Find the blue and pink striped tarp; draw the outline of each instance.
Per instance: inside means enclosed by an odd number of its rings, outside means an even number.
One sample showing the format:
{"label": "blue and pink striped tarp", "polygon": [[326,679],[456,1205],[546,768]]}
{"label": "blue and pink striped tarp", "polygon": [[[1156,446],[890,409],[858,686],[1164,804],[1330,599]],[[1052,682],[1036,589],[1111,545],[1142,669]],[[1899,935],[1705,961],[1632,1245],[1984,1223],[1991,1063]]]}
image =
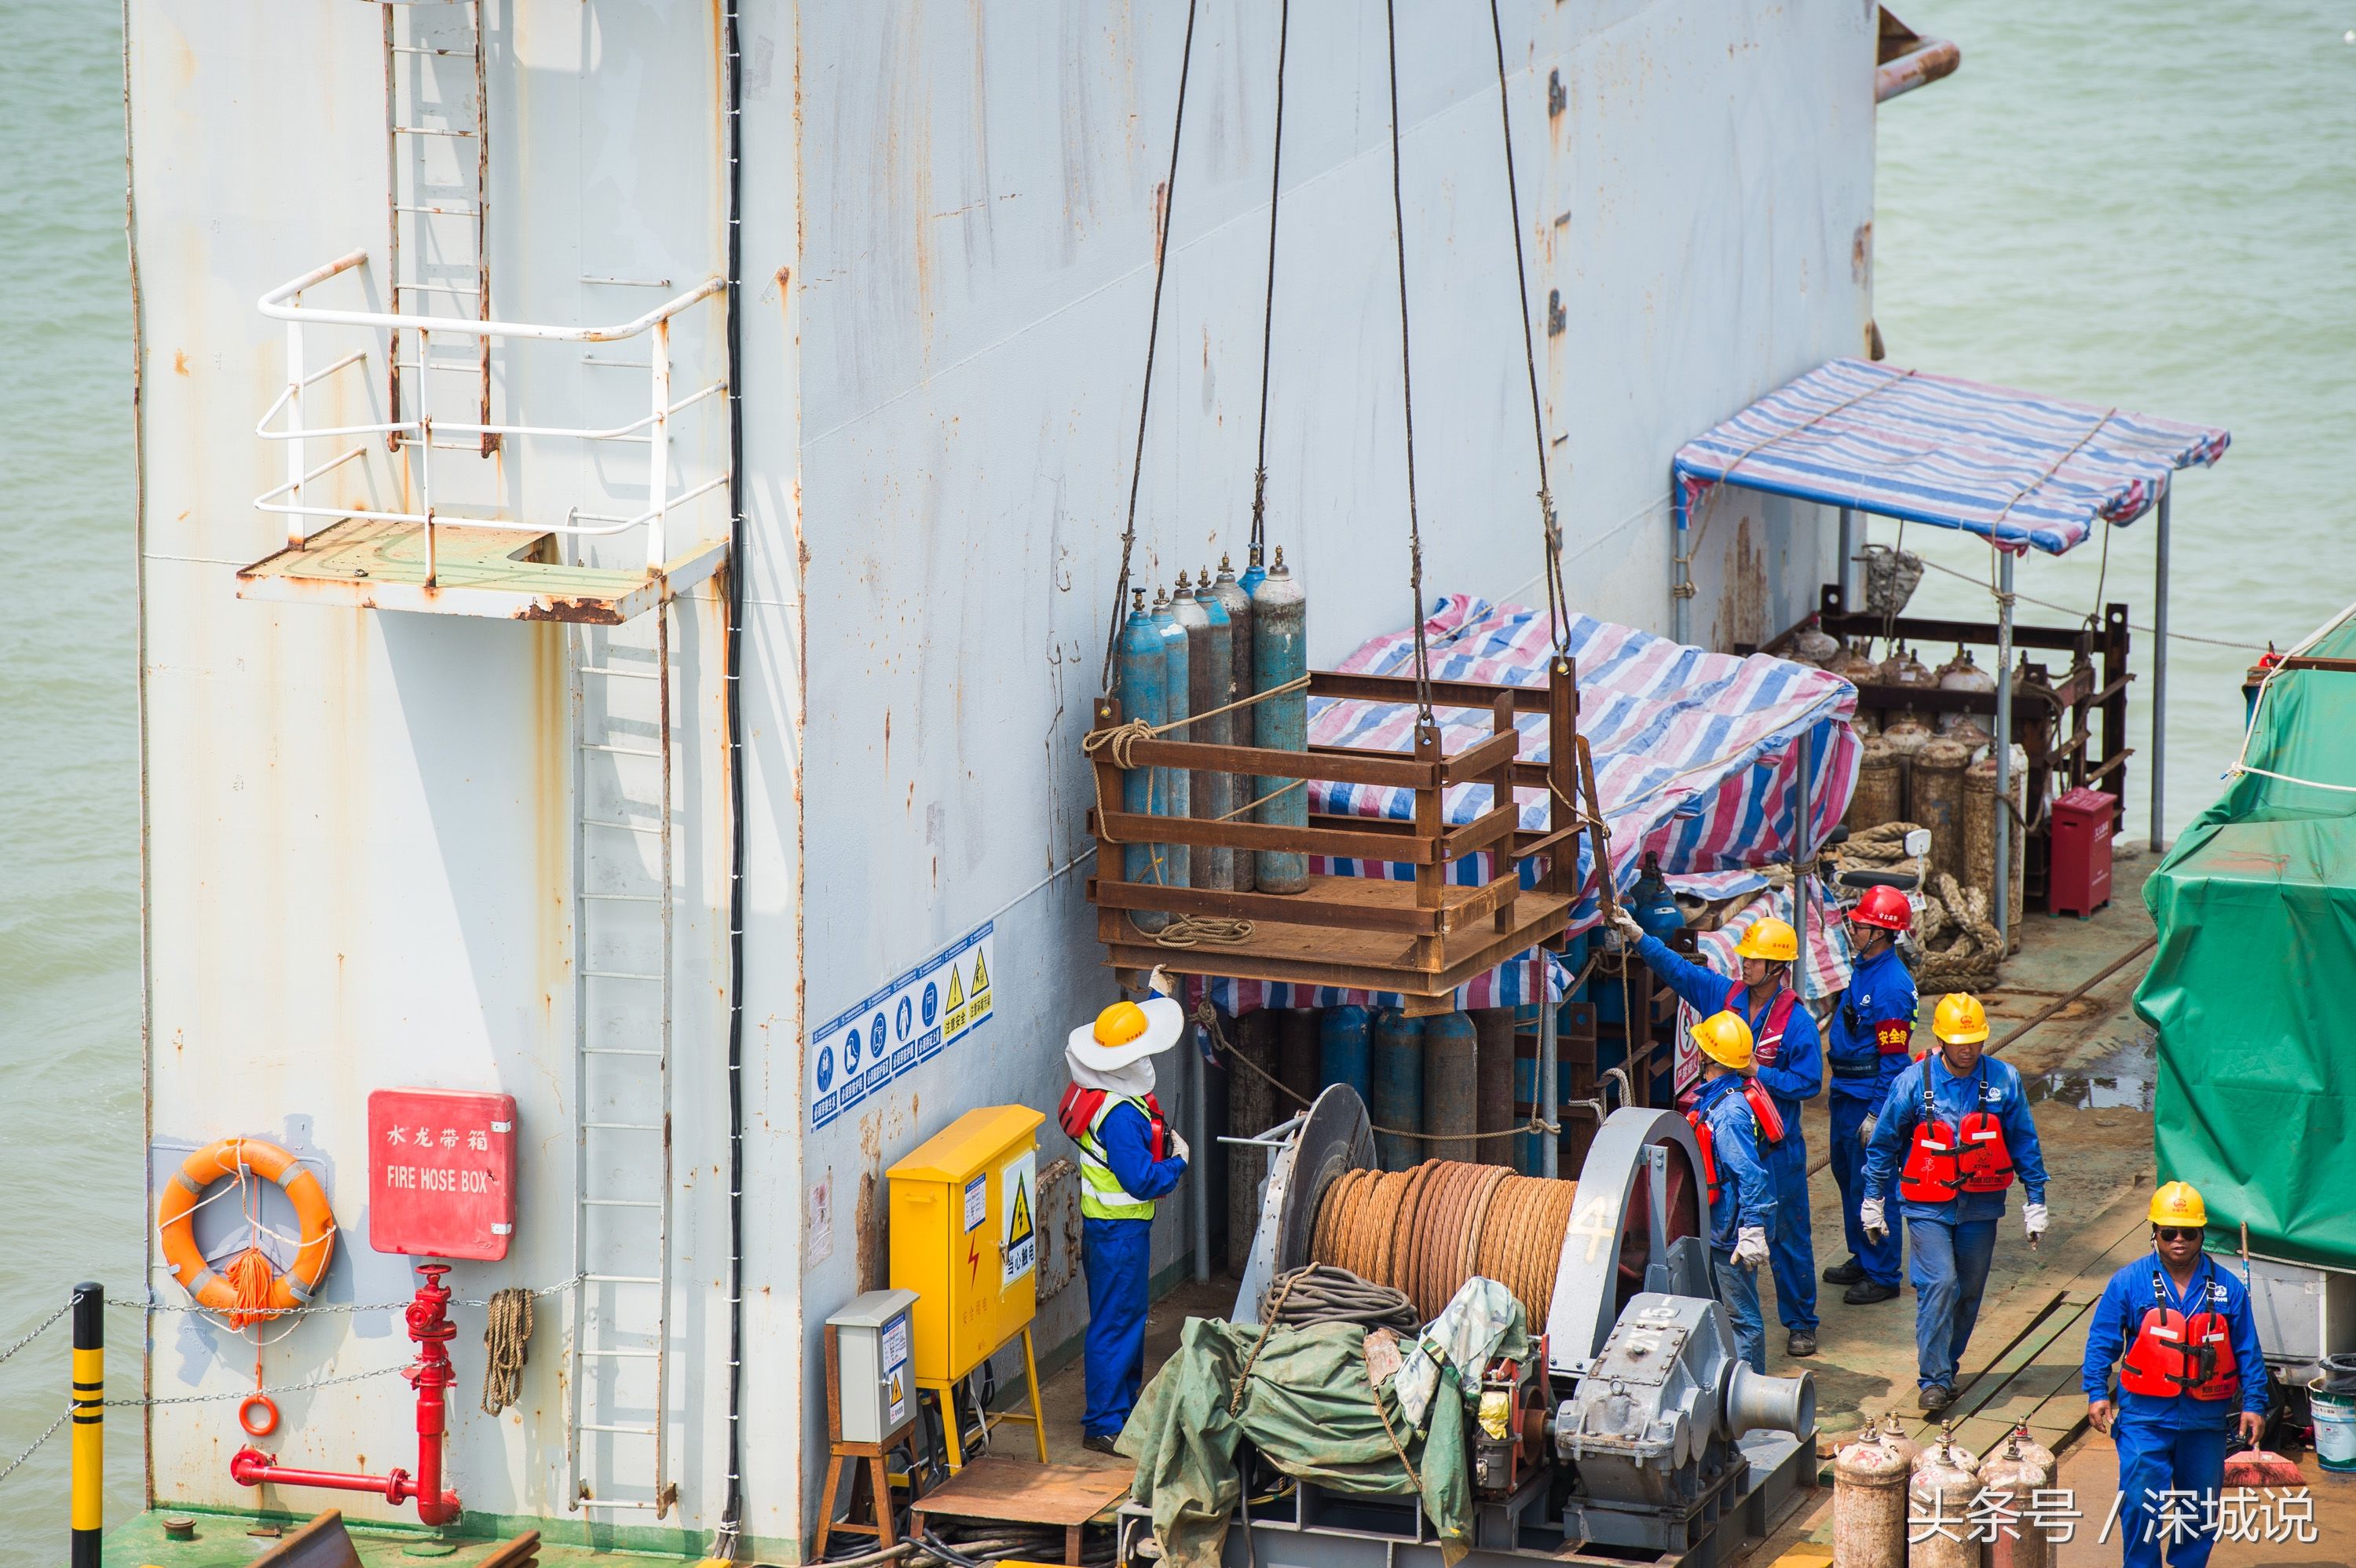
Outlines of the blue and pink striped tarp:
{"label": "blue and pink striped tarp", "polygon": [[2227,431],[1843,357],[1800,377],[1680,448],[1674,460],[1675,499],[1681,524],[1710,485],[1724,483],[1888,517],[1970,531],[2017,551],[2031,546],[2057,555],[2085,540],[2097,518],[2126,525],[2156,504],[2174,470],[2218,462],[2231,441]]}
{"label": "blue and pink striped tarp", "polygon": [[[1577,666],[1581,730],[1594,757],[1600,804],[1611,829],[1611,870],[1617,890],[1633,884],[1649,850],[1669,873],[1730,872],[1788,859],[1793,849],[1800,736],[1809,736],[1815,844],[1840,822],[1855,783],[1860,748],[1846,721],[1855,709],[1855,688],[1837,675],[1771,656],[1714,655],[1649,633],[1580,615],[1568,627],[1568,651]],[[1541,687],[1552,649],[1545,612],[1447,594],[1425,623],[1433,678]],[[1408,706],[1317,698],[1309,704],[1310,742],[1406,752],[1414,713]],[[1460,989],[1459,1007],[1510,1006],[1559,998],[1565,977],[1546,955],[1533,954]],[[1230,1012],[1265,1006],[1396,1005],[1398,997],[1224,978],[1209,985],[1213,1001]],[[1312,811],[1404,820],[1413,816],[1412,791],[1319,783],[1311,786]],[[1339,667],[1347,673],[1412,674],[1412,634],[1404,630],[1369,640]],[[1452,753],[1487,737],[1492,720],[1486,709],[1440,709],[1443,746]],[[1580,844],[1580,898],[1570,924],[1576,933],[1601,922],[1591,835]],[[1319,874],[1411,878],[1412,867],[1398,863],[1315,858],[1310,869]],[[1468,823],[1490,807],[1491,786],[1467,784],[1448,792],[1443,813],[1450,824]],[[1523,827],[1538,831],[1548,825],[1545,790],[1515,790]],[[1521,715],[1525,758],[1546,760],[1543,716]],[[1451,880],[1475,886],[1494,875],[1485,854],[1457,862]]]}

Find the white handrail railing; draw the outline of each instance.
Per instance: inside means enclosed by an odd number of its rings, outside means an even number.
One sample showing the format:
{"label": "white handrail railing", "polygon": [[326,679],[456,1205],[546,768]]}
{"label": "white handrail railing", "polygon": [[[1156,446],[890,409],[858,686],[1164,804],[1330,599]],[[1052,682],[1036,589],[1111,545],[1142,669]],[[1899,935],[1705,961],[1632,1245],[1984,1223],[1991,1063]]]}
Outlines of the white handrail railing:
{"label": "white handrail railing", "polygon": [[[667,559],[667,512],[726,484],[727,471],[675,495],[670,494],[669,423],[672,417],[715,395],[731,395],[724,379],[706,385],[674,401],[670,394],[670,322],[679,313],[723,293],[725,283],[716,275],[618,325],[573,327],[313,307],[301,303],[304,291],[367,263],[366,250],[356,250],[265,293],[257,303],[263,315],[286,323],[286,386],[256,423],[257,437],[287,443],[286,479],[255,497],[257,509],[288,517],[288,546],[302,549],[309,536],[302,519],[315,517],[413,523],[424,527],[427,583],[434,581],[437,523],[594,538],[647,527],[648,571],[659,569]],[[431,338],[435,335],[598,344],[650,336],[650,412],[626,424],[598,428],[434,420],[430,411]],[[525,523],[506,517],[466,516],[438,512],[433,501],[432,450],[436,433],[567,439],[648,445],[648,509],[625,517],[571,508],[563,524]],[[354,351],[315,371],[305,370],[303,331],[306,322],[416,334],[420,375],[416,419],[310,428],[303,423],[304,389],[330,375],[367,360],[368,350]],[[354,446],[316,467],[306,467],[309,439],[360,435],[407,436],[401,449],[415,454],[420,512],[392,511],[310,504],[304,487],[368,450]],[[285,428],[270,428],[284,411]]]}

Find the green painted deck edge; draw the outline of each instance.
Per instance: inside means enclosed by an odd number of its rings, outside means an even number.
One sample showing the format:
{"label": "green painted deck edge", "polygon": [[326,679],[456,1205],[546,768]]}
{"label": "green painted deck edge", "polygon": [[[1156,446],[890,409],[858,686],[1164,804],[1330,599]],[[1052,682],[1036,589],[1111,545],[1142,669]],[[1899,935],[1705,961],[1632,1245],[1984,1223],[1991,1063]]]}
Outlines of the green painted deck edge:
{"label": "green painted deck edge", "polygon": [[[444,1532],[401,1523],[347,1520],[355,1538],[381,1541],[433,1539],[437,1534],[468,1543],[509,1540],[537,1530],[544,1545],[644,1556],[668,1561],[699,1562],[704,1559],[710,1532],[656,1526],[609,1526],[576,1519],[464,1511],[457,1525]],[[305,1522],[316,1514],[268,1509],[244,1510],[160,1500],[147,1511],[108,1531],[104,1558],[108,1565],[157,1563],[168,1568],[174,1557],[186,1555],[195,1548],[164,1540],[160,1520],[164,1513],[187,1514],[197,1518],[289,1525]],[[740,1540],[739,1561],[798,1564],[801,1559],[798,1541],[747,1536]],[[195,1547],[218,1546],[199,1541]]]}

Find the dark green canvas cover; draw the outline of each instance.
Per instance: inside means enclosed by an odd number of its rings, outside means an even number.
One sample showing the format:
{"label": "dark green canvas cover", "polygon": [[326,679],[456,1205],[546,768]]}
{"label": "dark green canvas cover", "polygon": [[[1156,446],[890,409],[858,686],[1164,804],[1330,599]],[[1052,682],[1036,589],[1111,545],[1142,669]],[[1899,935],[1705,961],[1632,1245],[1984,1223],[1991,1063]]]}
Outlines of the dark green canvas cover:
{"label": "dark green canvas cover", "polygon": [[[2241,773],[2193,824],[2147,881],[2143,896],[2158,924],[2158,946],[2134,1004],[2159,1035],[2155,1125],[2159,1178],[2188,1180],[2204,1195],[2214,1241],[2231,1247],[2246,1221],[2253,1250],[2282,1258],[2356,1269],[2356,795],[2315,784],[2356,785],[2356,674],[2305,670],[2275,677],[2250,737],[2246,763],[2287,779]],[[2308,652],[2336,657],[2356,656],[2356,627],[2340,627]]]}

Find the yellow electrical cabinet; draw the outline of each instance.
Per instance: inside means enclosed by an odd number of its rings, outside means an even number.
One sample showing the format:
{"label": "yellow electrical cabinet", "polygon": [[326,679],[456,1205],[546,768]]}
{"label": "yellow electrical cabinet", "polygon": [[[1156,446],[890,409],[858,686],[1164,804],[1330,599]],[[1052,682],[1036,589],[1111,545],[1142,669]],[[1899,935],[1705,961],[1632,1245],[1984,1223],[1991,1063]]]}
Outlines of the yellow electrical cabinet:
{"label": "yellow electrical cabinet", "polygon": [[[1022,1339],[1042,1463],[1046,1457],[1029,1328],[1035,1311],[1038,1259],[1036,1132],[1045,1116],[1029,1106],[982,1107],[966,1113],[888,1168],[892,1287],[915,1292],[913,1364],[918,1387],[948,1390],[1011,1340]],[[962,1463],[951,1421],[951,1464]]]}

